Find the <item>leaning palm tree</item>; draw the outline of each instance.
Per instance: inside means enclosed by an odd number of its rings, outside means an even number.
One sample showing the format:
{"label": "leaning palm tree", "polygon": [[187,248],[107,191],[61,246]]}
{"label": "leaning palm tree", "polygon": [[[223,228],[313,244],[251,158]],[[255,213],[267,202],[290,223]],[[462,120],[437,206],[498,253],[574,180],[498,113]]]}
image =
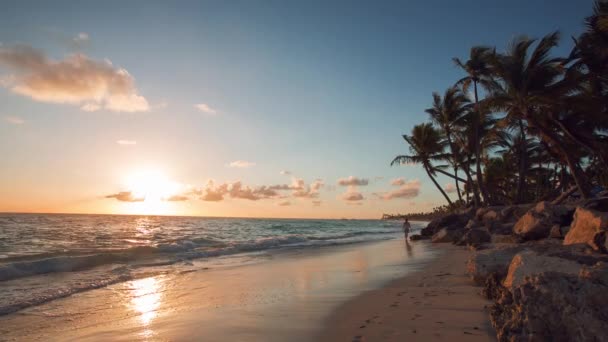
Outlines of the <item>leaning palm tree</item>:
{"label": "leaning palm tree", "polygon": [[433,93],[433,106],[424,111],[430,115],[431,120],[440,127],[445,135],[451,154],[449,159],[450,163],[453,167],[455,184],[459,200],[462,201],[461,193],[458,178],[458,169],[461,161],[459,147],[455,145],[453,136],[455,128],[456,122],[467,112],[468,100],[459,89],[455,87],[451,87],[446,90],[443,97],[438,93]]}
{"label": "leaning palm tree", "polygon": [[419,124],[413,127],[411,136],[403,135],[404,140],[409,144],[412,155],[400,155],[394,158],[390,165],[415,163],[416,164],[421,164],[429,177],[445,198],[449,205],[453,205],[452,201],[435,179],[436,174],[432,162],[435,161],[445,160],[447,156],[443,153],[445,145],[442,141],[441,133],[430,123]]}
{"label": "leaning palm tree", "polygon": [[[463,63],[459,58],[453,58],[454,63],[465,71],[467,75],[455,83],[462,86],[463,92],[467,93],[471,85],[473,85],[474,95],[474,111],[479,111],[479,105],[478,84],[488,88],[493,82],[490,76],[491,72],[488,63],[488,59],[495,53],[493,48],[482,46],[471,47],[469,60]],[[475,144],[476,171],[479,190],[487,202],[488,194],[484,184],[481,169],[481,161],[482,147],[479,141],[478,132],[480,124],[475,121],[471,122],[475,140],[478,140]]]}
{"label": "leaning palm tree", "polygon": [[[529,50],[536,41],[523,36],[515,40],[506,54],[494,54],[490,61],[492,73],[496,79],[489,87],[489,95],[485,100],[488,105],[495,110],[506,113],[505,121],[517,122],[524,140],[526,132],[534,134],[556,149],[567,163],[574,179],[582,195],[587,198],[589,194],[589,188],[585,181],[578,161],[573,155],[569,153],[570,149],[565,144],[563,138],[547,118],[547,113],[554,109],[556,100],[563,97],[572,89],[566,89],[560,79],[563,69],[563,58],[549,58],[550,50],[557,45],[559,38],[558,32],[554,32],[542,38],[529,54]],[[517,201],[521,202],[523,198],[527,167],[525,149],[522,149],[519,168],[519,179],[517,187]]]}

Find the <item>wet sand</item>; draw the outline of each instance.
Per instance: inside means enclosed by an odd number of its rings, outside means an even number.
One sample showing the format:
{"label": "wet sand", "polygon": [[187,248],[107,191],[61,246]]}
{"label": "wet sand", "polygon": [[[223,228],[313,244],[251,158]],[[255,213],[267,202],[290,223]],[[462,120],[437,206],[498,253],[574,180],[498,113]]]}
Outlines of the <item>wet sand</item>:
{"label": "wet sand", "polygon": [[[358,306],[359,300],[348,301],[364,293],[391,293],[385,298],[397,302],[393,288],[372,292],[402,277],[425,268],[437,254],[437,249],[426,242],[412,243],[406,246],[403,240],[393,240],[384,242],[277,252],[263,256],[258,255],[233,258],[219,258],[209,263],[199,262],[176,265],[174,271],[159,273],[150,272],[150,276],[78,294],[0,318],[0,340],[37,341],[94,341],[101,340],[124,341],[144,340],[149,341],[311,341],[321,334],[326,322],[340,305],[349,302],[341,308],[353,307],[352,325],[359,329],[359,321],[381,313],[380,307],[372,311]],[[383,309],[389,314],[394,308],[387,304]],[[349,341],[355,335],[344,330]],[[458,272],[464,271],[459,264]],[[340,326],[348,327],[343,321]]]}
{"label": "wet sand", "polygon": [[320,341],[495,341],[495,335],[484,308],[491,303],[479,295],[479,288],[473,287],[471,280],[465,274],[465,265],[469,252],[461,247],[443,244],[433,246],[443,253],[420,271],[406,276],[380,289],[369,291],[342,305],[327,319],[325,329],[321,334]]}

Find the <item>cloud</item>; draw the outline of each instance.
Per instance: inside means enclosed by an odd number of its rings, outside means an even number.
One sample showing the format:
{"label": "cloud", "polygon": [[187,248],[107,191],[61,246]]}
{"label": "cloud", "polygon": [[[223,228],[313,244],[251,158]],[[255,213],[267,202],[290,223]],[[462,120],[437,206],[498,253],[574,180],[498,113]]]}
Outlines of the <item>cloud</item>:
{"label": "cloud", "polygon": [[322,203],[322,201],[320,200],[313,200],[312,202],[313,206],[320,206]]}
{"label": "cloud", "polygon": [[135,145],[138,143],[134,140],[117,140],[116,143],[120,145]]}
{"label": "cloud", "polygon": [[89,41],[90,39],[89,35],[88,34],[84,32],[80,32],[72,39],[74,43],[79,44],[81,44]]}
{"label": "cloud", "polygon": [[390,184],[394,186],[401,186],[405,184],[405,180],[402,178],[398,178],[391,180]]}
{"label": "cloud", "polygon": [[184,195],[174,195],[169,197],[163,200],[167,201],[186,201],[190,198]]}
{"label": "cloud", "polygon": [[253,162],[250,162],[241,160],[237,160],[237,161],[230,162],[227,166],[228,166],[232,168],[247,168],[257,165]]}
{"label": "cloud", "polygon": [[15,93],[29,97],[39,102],[63,103],[81,106],[82,110],[91,110],[102,107],[110,111],[123,112],[134,112],[145,111],[149,109],[148,101],[138,93],[134,79],[125,69],[114,67],[110,61],[95,61],[83,54],[73,54],[61,60],[54,60],[47,57],[42,51],[28,46],[21,45],[9,47],[0,47],[0,64],[11,70],[12,74],[4,78],[3,85]]}
{"label": "cloud", "polygon": [[276,204],[279,206],[290,206],[291,204],[291,202],[287,201],[283,201]]}
{"label": "cloud", "polygon": [[283,193],[286,191],[291,191],[290,195],[295,198],[318,198],[320,189],[324,186],[322,179],[315,179],[310,185],[306,185],[303,179],[297,178],[293,178],[291,184],[262,185],[253,187],[244,184],[240,181],[217,184],[211,179],[203,189],[192,189],[187,193],[198,196],[202,201],[221,201],[228,197],[234,199],[245,199],[255,201],[265,199],[281,199],[291,197]]}
{"label": "cloud", "polygon": [[454,184],[455,183],[446,183],[443,188],[446,193],[456,193],[456,189],[457,190]]}
{"label": "cloud", "polygon": [[304,180],[300,178],[293,178],[291,188],[293,190],[292,195],[293,197],[306,198],[317,198],[319,195],[319,191],[324,185],[323,180],[319,179],[314,180],[310,185],[311,186],[306,186]]}
{"label": "cloud", "polygon": [[340,197],[342,200],[351,202],[364,200],[364,199],[363,195],[359,192],[353,189],[349,189],[347,192],[343,193]]}
{"label": "cloud", "polygon": [[284,170],[279,172],[281,173],[279,174],[284,175],[291,175],[291,172],[286,170]]}
{"label": "cloud", "polygon": [[347,177],[349,178],[342,178],[338,180],[338,185],[343,186],[365,186],[369,184],[369,180],[364,178],[360,178],[352,176]]}
{"label": "cloud", "polygon": [[385,200],[400,199],[409,199],[417,197],[420,192],[421,182],[417,179],[409,181],[406,181],[402,179],[397,179],[392,181],[392,185],[399,186],[399,188],[388,192],[382,193],[373,193],[377,197]]}
{"label": "cloud", "polygon": [[217,113],[217,111],[209,106],[210,105],[203,103],[199,103],[201,104],[196,104],[195,107],[196,108],[202,112],[203,112],[209,115],[216,115]]}
{"label": "cloud", "polygon": [[17,125],[21,125],[25,123],[25,122],[26,121],[21,118],[14,116],[7,116],[3,119],[5,119],[5,121],[11,124]]}
{"label": "cloud", "polygon": [[129,191],[125,191],[127,192],[120,192],[115,194],[107,195],[106,194],[105,198],[113,198],[119,200],[117,201],[130,202],[140,202],[144,201],[145,197],[136,197]]}

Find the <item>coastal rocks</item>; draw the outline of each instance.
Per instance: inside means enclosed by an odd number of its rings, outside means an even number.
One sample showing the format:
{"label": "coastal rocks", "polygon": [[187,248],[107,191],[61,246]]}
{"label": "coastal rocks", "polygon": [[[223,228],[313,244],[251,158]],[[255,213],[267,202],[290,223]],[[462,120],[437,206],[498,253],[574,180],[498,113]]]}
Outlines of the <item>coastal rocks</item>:
{"label": "coastal rocks", "polygon": [[507,275],[510,263],[514,256],[524,248],[519,245],[514,246],[498,247],[480,251],[476,251],[467,262],[467,274],[479,285],[484,285],[486,281],[491,275],[496,274],[499,279],[503,279]]}
{"label": "coastal rocks", "polygon": [[487,232],[483,230],[479,229],[468,229],[464,234],[460,240],[456,243],[457,245],[478,247],[480,244],[487,243],[491,241],[491,235]]}
{"label": "coastal rocks", "polygon": [[513,233],[517,235],[523,240],[534,240],[546,238],[549,236],[551,229],[554,224],[566,225],[570,223],[572,210],[564,206],[553,205],[549,202],[539,202],[535,207],[531,209],[519,219],[513,228]]}
{"label": "coastal rocks", "polygon": [[430,236],[426,236],[419,234],[414,234],[409,237],[410,240],[412,241],[427,240],[431,238]]}
{"label": "coastal rocks", "polygon": [[530,250],[526,250],[519,253],[514,256],[509,266],[507,274],[503,283],[504,287],[511,289],[522,284],[526,278],[546,272],[559,272],[565,274],[575,275],[579,273],[582,266],[577,262],[561,258],[548,256],[540,255],[535,252]]}
{"label": "coastal rocks", "polygon": [[437,233],[443,228],[447,228],[449,230],[453,230],[462,229],[466,225],[470,218],[470,214],[465,213],[463,214],[453,214],[447,215],[437,219],[431,221],[426,227],[421,230],[421,235],[428,236],[432,236]]}
{"label": "coastal rocks", "polygon": [[[608,304],[608,296],[605,295],[608,290],[608,267],[604,264],[600,263],[588,268],[582,268],[578,274],[573,271],[577,267],[569,264],[565,270],[546,270],[540,273],[532,273],[511,282],[511,290],[498,290],[493,294],[499,297],[496,303],[491,307],[490,316],[492,324],[496,330],[498,341],[608,341],[608,330],[604,328],[608,322],[606,311]],[[523,257],[524,264],[532,261],[536,256],[528,255]],[[549,265],[557,266],[562,261],[544,260]]]}
{"label": "coastal rocks", "polygon": [[432,236],[432,242],[435,243],[445,243],[458,241],[461,238],[463,234],[463,230],[461,229],[454,229],[442,228],[436,233]]}
{"label": "coastal rocks", "polygon": [[568,245],[580,243],[584,243],[590,246],[595,250],[605,252],[607,252],[606,239],[606,232],[608,229],[608,213],[593,210],[582,207],[578,207],[574,214],[574,218],[569,231],[565,237],[563,244]]}

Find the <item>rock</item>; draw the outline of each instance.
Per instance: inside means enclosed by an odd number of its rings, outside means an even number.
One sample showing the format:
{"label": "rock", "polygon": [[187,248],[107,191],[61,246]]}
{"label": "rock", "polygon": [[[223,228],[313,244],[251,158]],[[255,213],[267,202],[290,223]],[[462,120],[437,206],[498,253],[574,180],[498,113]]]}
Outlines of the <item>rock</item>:
{"label": "rock", "polygon": [[570,215],[572,209],[565,206],[553,205],[549,202],[540,202],[519,219],[513,228],[513,232],[524,240],[533,240],[542,239],[548,237],[551,231],[551,227],[555,224],[566,225],[571,220]]}
{"label": "rock", "polygon": [[460,230],[454,229],[443,228],[440,230],[432,236],[432,242],[435,243],[442,243],[455,242],[459,240],[462,236],[464,232],[464,228]]}
{"label": "rock", "polygon": [[491,242],[494,244],[516,244],[520,242],[519,238],[513,235],[492,234],[491,235]]}
{"label": "rock", "polygon": [[411,241],[426,240],[431,238],[429,236],[425,236],[420,234],[414,234],[409,237],[409,238]]}
{"label": "rock", "polygon": [[475,228],[479,226],[478,222],[472,219],[470,219],[467,223],[464,228],[466,229],[470,229]]}
{"label": "rock", "polygon": [[595,198],[587,200],[582,206],[587,209],[590,209],[603,212],[608,212],[608,197],[598,197],[600,198]]}
{"label": "rock", "polygon": [[569,226],[561,226],[558,224],[554,224],[551,228],[550,232],[549,237],[556,239],[564,239],[570,228]]}
{"label": "rock", "polygon": [[487,243],[491,241],[491,235],[487,232],[483,230],[479,229],[471,229],[466,231],[459,241],[455,244],[463,246],[478,246],[484,243]]}
{"label": "rock", "polygon": [[[583,267],[578,274],[572,272],[571,265],[567,265],[565,270],[546,271],[536,274],[530,274],[526,277],[513,281],[511,290],[496,290],[493,294],[499,298],[490,309],[490,316],[492,324],[496,330],[498,341],[608,341],[607,316],[608,299],[606,295],[608,278],[608,268],[603,262],[588,268]],[[544,260],[543,265],[550,267],[565,266],[560,261]],[[538,261],[532,261],[533,255],[522,256],[529,268]]]}
{"label": "rock", "polygon": [[562,258],[542,255],[530,250],[525,250],[515,255],[510,263],[506,277],[502,285],[509,289],[522,285],[526,278],[546,272],[559,272],[565,274],[577,275],[583,266],[575,261]]}
{"label": "rock", "polygon": [[474,252],[467,262],[467,274],[479,285],[483,285],[491,274],[496,274],[501,279],[507,275],[510,263],[513,257],[524,248],[522,245],[514,245],[516,246],[500,247]]}
{"label": "rock", "polygon": [[504,223],[511,222],[515,222],[525,214],[533,206],[529,204],[525,204],[523,205],[517,205],[507,206],[502,209],[500,213],[501,221]]}
{"label": "rock", "polygon": [[563,243],[565,245],[584,243],[590,246],[595,250],[604,252],[608,251],[606,247],[606,232],[608,229],[608,213],[593,210],[581,207],[578,207],[575,212],[573,221]]}
{"label": "rock", "polygon": [[421,230],[421,235],[430,236],[434,235],[438,232],[443,228],[447,228],[451,230],[456,229],[462,229],[466,225],[470,218],[470,214],[465,213],[463,214],[450,214],[431,221],[427,226]]}
{"label": "rock", "polygon": [[493,234],[509,235],[512,233],[514,224],[512,223],[504,223],[494,222],[493,224],[488,227],[486,227],[489,232]]}

